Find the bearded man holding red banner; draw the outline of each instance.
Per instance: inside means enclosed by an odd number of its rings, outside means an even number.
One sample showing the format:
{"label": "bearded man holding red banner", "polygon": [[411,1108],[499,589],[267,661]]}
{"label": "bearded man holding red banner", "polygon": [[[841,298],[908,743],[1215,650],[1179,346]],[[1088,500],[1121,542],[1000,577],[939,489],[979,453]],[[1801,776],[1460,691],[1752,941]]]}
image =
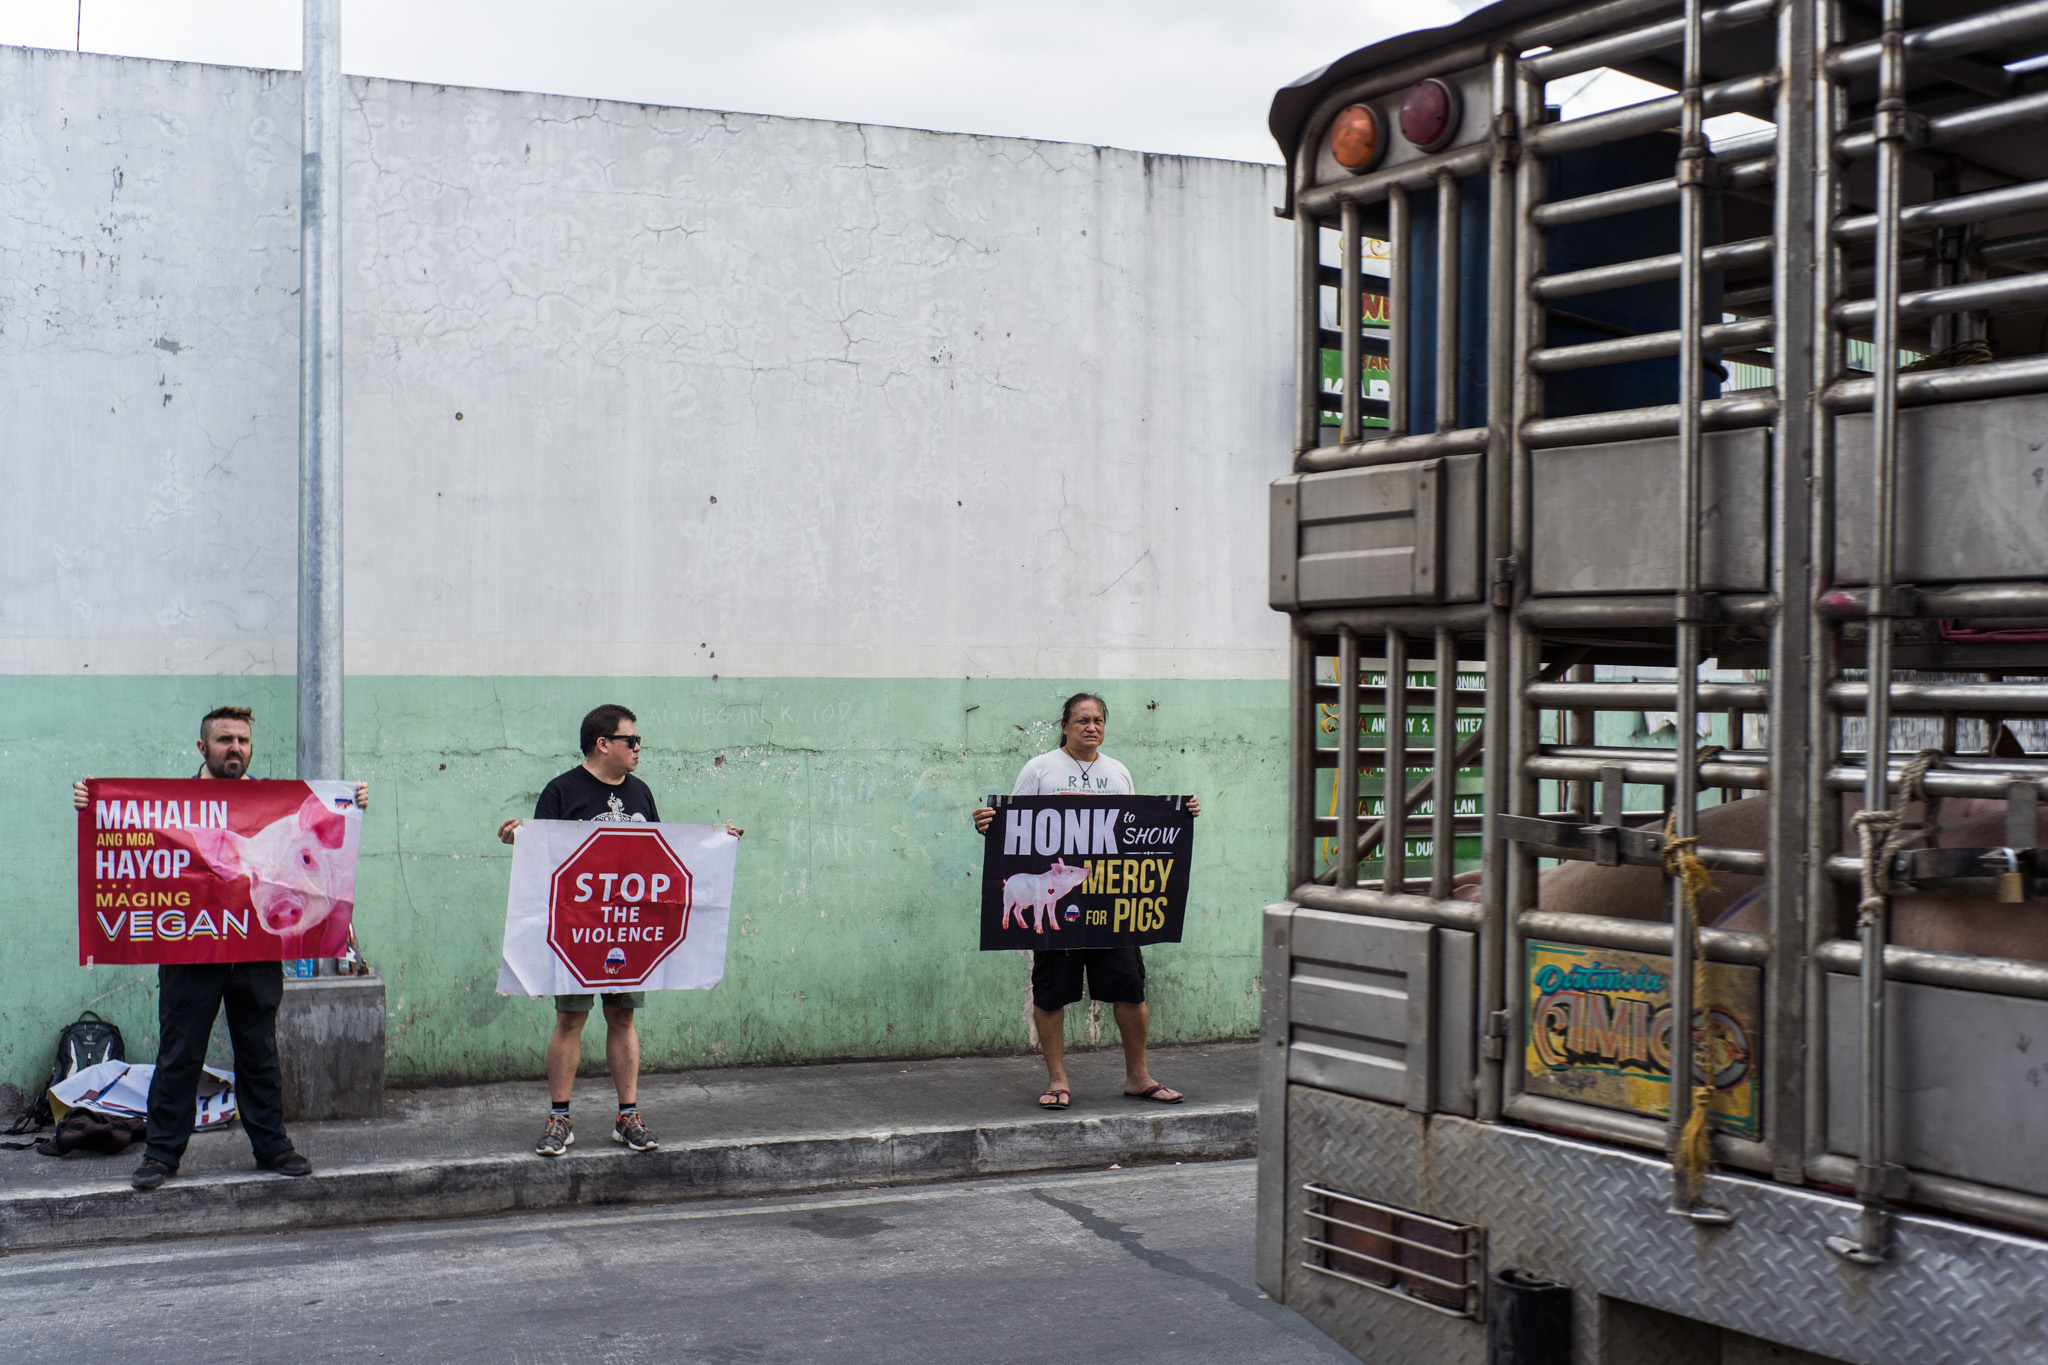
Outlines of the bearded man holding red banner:
{"label": "bearded man holding red banner", "polygon": [[[311,1174],[311,1163],[294,1149],[284,1127],[282,1079],[276,1037],[276,1017],[283,995],[282,962],[272,961],[169,963],[159,965],[159,1051],[149,1093],[145,1156],[130,1181],[138,1190],[154,1190],[175,1174],[195,1127],[198,1089],[214,1020],[225,1010],[234,1055],[236,1102],[259,1168],[294,1178]],[[196,779],[246,779],[253,750],[252,713],[247,707],[222,706],[202,718],[198,746],[203,762]],[[88,778],[73,784],[74,807],[83,812],[89,800]],[[355,784],[356,806],[367,809],[367,783]]]}

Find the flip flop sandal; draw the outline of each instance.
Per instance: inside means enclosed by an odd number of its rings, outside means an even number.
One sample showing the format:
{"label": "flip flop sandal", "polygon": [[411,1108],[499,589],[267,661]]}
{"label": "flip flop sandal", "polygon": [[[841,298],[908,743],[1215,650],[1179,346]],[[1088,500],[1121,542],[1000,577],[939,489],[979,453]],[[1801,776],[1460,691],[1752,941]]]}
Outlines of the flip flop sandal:
{"label": "flip flop sandal", "polygon": [[[1069,1108],[1071,1096],[1070,1091],[1063,1087],[1050,1088],[1042,1094],[1039,1101],[1041,1108],[1049,1110],[1064,1110]],[[1055,1102],[1048,1103],[1046,1098],[1052,1096],[1059,1097]]]}
{"label": "flip flop sandal", "polygon": [[1152,1101],[1165,1104],[1178,1104],[1184,1099],[1184,1095],[1176,1093],[1170,1095],[1163,1093],[1169,1089],[1161,1084],[1156,1083],[1140,1092],[1124,1092],[1127,1099]]}

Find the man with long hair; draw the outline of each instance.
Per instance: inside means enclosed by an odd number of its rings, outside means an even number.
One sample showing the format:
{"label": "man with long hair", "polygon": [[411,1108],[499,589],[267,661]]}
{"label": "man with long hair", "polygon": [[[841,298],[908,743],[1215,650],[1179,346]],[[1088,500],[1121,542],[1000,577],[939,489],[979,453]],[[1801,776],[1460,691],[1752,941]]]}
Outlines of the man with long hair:
{"label": "man with long hair", "polygon": [[[1032,961],[1033,1018],[1048,1071],[1048,1085],[1038,1101],[1043,1109],[1068,1109],[1072,1095],[1064,1063],[1064,1011],[1084,996],[1112,1003],[1125,1059],[1124,1093],[1128,1098],[1166,1103],[1179,1103],[1185,1096],[1154,1080],[1148,1070],[1146,1048],[1149,1017],[1145,988],[1145,967],[1139,946],[1035,951]],[[1107,725],[1107,704],[1101,696],[1083,691],[1065,701],[1060,724],[1062,745],[1025,762],[1011,793],[1020,796],[1137,794],[1128,768],[1100,751]],[[983,806],[972,813],[976,830],[985,834],[996,812]],[[1189,813],[1199,815],[1199,800],[1189,798]]]}

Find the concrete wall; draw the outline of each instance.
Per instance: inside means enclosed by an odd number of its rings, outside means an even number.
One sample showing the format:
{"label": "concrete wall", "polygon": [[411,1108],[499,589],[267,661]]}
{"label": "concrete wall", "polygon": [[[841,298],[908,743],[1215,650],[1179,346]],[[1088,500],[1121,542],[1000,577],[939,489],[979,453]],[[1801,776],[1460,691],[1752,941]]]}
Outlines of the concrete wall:
{"label": "concrete wall", "polygon": [[[651,1066],[1011,1049],[1024,1045],[1022,961],[973,951],[978,855],[963,810],[1055,739],[1058,699],[1086,684],[1111,698],[1110,750],[1150,789],[1199,791],[1205,800],[1188,942],[1152,954],[1159,1037],[1215,1038],[1255,1027],[1256,907],[1279,891],[1285,628],[1264,604],[1264,485],[1287,465],[1288,249],[1277,168],[1042,143],[354,79],[349,89],[346,225],[346,602],[350,773],[375,785],[357,918],[365,951],[390,977],[392,1074],[415,1078],[535,1074],[546,1005],[492,993],[508,853],[488,833],[575,759],[574,725],[589,705],[616,699],[640,712],[648,776],[670,818],[731,818],[747,826],[728,979],[713,993],[656,997],[644,1040]],[[151,973],[76,967],[66,783],[74,776],[189,772],[196,715],[223,700],[258,708],[258,776],[290,773],[296,479],[297,75],[0,47],[0,453],[15,495],[0,501],[0,833],[13,876],[0,885],[0,1075],[27,1080],[59,1024],[96,997],[143,1050],[154,1043]]]}

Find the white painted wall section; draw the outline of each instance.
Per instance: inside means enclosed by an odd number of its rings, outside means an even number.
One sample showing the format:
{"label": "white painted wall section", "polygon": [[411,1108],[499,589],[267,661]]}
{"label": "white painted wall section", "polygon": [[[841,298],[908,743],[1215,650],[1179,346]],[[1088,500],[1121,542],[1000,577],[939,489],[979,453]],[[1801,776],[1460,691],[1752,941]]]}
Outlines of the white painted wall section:
{"label": "white painted wall section", "polygon": [[[1265,485],[1289,464],[1289,253],[1278,168],[1055,144],[355,79],[350,88],[345,248],[348,664],[352,673],[1283,677],[1285,622],[1265,608]],[[0,503],[0,672],[289,672],[295,520],[296,74],[0,48],[0,371],[1,443],[22,492]]]}

